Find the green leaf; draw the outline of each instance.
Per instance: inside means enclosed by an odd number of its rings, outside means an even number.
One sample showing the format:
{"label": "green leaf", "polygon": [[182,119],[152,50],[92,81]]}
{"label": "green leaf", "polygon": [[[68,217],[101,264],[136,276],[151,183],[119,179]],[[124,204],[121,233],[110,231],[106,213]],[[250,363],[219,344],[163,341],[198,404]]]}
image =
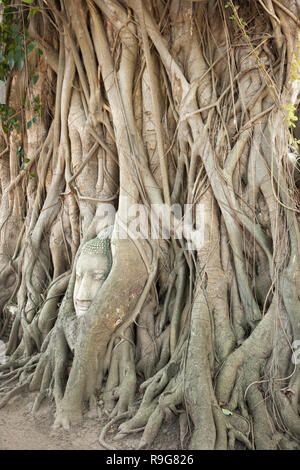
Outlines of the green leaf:
{"label": "green leaf", "polygon": [[30,8],[29,12],[27,16],[27,19],[30,20],[31,16],[34,16],[37,12],[39,8],[38,7],[38,6],[33,7],[35,8]]}
{"label": "green leaf", "polygon": [[33,0],[22,0],[22,2],[28,4],[32,4],[33,2]]}
{"label": "green leaf", "polygon": [[12,50],[10,50],[8,54],[7,59],[10,70],[12,70],[14,66],[15,61],[14,60],[14,51]]}
{"label": "green leaf", "polygon": [[36,84],[39,78],[39,76],[38,75],[34,75],[33,78],[33,84]]}
{"label": "green leaf", "polygon": [[21,59],[22,55],[22,49],[20,45],[17,45],[15,48],[14,56],[15,62],[17,62]]}
{"label": "green leaf", "polygon": [[30,173],[30,178],[32,181],[33,177],[34,179],[36,175],[34,173]]}
{"label": "green leaf", "polygon": [[33,119],[33,123],[37,124],[38,122],[38,117],[34,117]]}
{"label": "green leaf", "polygon": [[30,161],[30,159],[29,158],[25,158],[24,161],[25,163],[29,163]]}
{"label": "green leaf", "polygon": [[22,56],[17,62],[18,70],[22,71],[21,70],[23,69],[24,63],[24,59]]}
{"label": "green leaf", "polygon": [[32,121],[30,121],[32,120],[28,121],[26,127],[27,125],[27,129],[30,129],[32,125]]}
{"label": "green leaf", "polygon": [[19,32],[19,27],[16,25],[11,25],[10,28],[12,35],[12,37],[14,40]]}
{"label": "green leaf", "polygon": [[36,49],[36,54],[41,56],[42,54],[43,56],[43,50],[39,48]]}
{"label": "green leaf", "polygon": [[18,11],[16,7],[12,6],[8,6],[10,7],[5,8],[4,12],[5,14]]}
{"label": "green leaf", "polygon": [[15,48],[15,43],[12,43],[7,46],[7,51],[14,50]]}
{"label": "green leaf", "polygon": [[20,34],[20,35],[17,36],[16,40],[16,44],[21,45],[19,46],[23,46],[24,42],[24,36]]}
{"label": "green leaf", "polygon": [[233,413],[229,410],[222,408],[222,412],[227,416],[233,415],[231,414]]}
{"label": "green leaf", "polygon": [[35,48],[37,44],[36,41],[31,41],[33,42],[29,42],[26,47],[27,54],[28,53],[29,53]]}

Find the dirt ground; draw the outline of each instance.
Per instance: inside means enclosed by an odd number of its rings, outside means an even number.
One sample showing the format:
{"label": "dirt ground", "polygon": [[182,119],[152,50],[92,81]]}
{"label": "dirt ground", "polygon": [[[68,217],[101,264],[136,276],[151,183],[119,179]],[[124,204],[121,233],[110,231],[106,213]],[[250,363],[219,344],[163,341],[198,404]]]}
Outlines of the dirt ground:
{"label": "dirt ground", "polygon": [[[104,448],[99,444],[99,435],[104,426],[108,423],[109,419],[104,413],[97,419],[84,418],[83,423],[73,428],[69,431],[59,430],[53,430],[52,427],[54,420],[55,409],[54,404],[46,400],[42,403],[41,407],[37,414],[32,415],[31,411],[36,394],[34,393],[28,393],[13,398],[4,408],[0,409],[0,450],[100,450]],[[171,450],[175,450],[179,449],[178,445],[179,439],[179,432],[178,421],[176,420],[172,423],[165,423],[162,427],[158,436],[150,449]],[[114,441],[113,438],[117,432],[117,428],[120,423],[116,423],[107,433],[105,439],[108,444],[118,449],[126,450],[137,449],[142,433],[132,434],[120,441]],[[0,364],[4,352],[3,343],[0,341]]]}
{"label": "dirt ground", "polygon": [[[51,429],[54,419],[54,406],[45,401],[36,415],[32,415],[31,410],[35,396],[36,395],[32,393],[14,398],[4,408],[0,409],[0,450],[99,450],[104,448],[100,446],[98,439],[103,426],[110,420],[105,416],[95,419],[86,418],[81,425],[75,427],[69,431]],[[152,449],[176,450],[179,437],[179,431],[176,422],[169,424],[165,424],[161,429],[159,437],[153,443]],[[118,424],[117,424],[108,431],[106,438],[106,442],[118,449],[128,450],[137,449],[141,433],[136,434],[117,442],[112,440],[116,433]]]}

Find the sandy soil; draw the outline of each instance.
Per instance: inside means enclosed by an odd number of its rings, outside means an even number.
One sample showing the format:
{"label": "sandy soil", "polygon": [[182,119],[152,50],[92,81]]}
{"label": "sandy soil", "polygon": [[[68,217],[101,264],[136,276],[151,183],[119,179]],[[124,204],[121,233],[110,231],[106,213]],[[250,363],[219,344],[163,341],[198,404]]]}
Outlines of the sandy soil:
{"label": "sandy soil", "polygon": [[[104,426],[108,423],[109,419],[104,413],[97,419],[92,419],[86,418],[81,425],[75,427],[69,431],[59,430],[53,430],[52,427],[54,421],[55,409],[54,404],[48,400],[44,400],[37,414],[33,416],[31,412],[36,393],[28,393],[23,395],[13,398],[4,408],[0,409],[0,450],[96,450],[103,449],[98,442],[99,435]],[[154,442],[151,449],[178,450],[179,435],[178,422],[176,419],[173,423],[165,423],[162,427],[159,435]],[[137,449],[142,433],[132,434],[120,441],[113,441],[113,437],[117,434],[117,428],[120,423],[116,423],[107,433],[106,438],[106,442],[118,449],[130,450],[131,449]],[[5,344],[0,340],[0,364],[5,361]]]}
{"label": "sandy soil", "polygon": [[[31,409],[36,395],[32,393],[13,398],[4,408],[0,409],[0,450],[98,450],[103,449],[98,442],[98,438],[102,428],[109,420],[106,416],[96,419],[90,419],[86,418],[81,425],[75,427],[69,431],[51,429],[54,419],[54,405],[45,400],[38,413],[32,416]],[[155,440],[151,449],[166,449],[164,450],[178,449],[179,431],[177,423],[174,422],[170,424],[164,424],[160,432],[159,437]],[[117,442],[112,440],[116,433],[118,424],[109,430],[106,436],[106,442],[117,448],[126,450],[137,449],[138,443],[142,434],[130,435],[129,437]]]}

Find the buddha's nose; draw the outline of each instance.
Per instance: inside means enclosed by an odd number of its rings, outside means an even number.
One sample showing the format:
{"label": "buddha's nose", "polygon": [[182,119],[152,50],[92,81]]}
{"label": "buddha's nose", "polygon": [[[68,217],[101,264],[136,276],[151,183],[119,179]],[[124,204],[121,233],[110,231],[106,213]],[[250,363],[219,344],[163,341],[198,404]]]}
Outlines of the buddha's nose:
{"label": "buddha's nose", "polygon": [[76,298],[76,300],[83,302],[86,301],[90,301],[91,299],[91,295],[90,288],[88,280],[86,276],[83,276],[80,285]]}

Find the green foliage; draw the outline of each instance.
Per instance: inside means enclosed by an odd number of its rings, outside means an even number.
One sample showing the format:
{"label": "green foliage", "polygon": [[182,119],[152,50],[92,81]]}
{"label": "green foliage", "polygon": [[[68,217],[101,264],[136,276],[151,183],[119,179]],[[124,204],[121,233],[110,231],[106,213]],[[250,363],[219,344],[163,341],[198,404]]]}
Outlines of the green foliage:
{"label": "green foliage", "polygon": [[[37,94],[31,101],[31,106],[33,107],[33,111],[39,115],[41,117],[45,116],[44,115],[44,109],[40,102],[40,98]],[[36,117],[37,118],[33,118],[34,123],[36,123],[38,122],[38,118]]]}
{"label": "green foliage", "polygon": [[234,3],[230,0],[226,2],[225,7],[226,8],[231,8],[233,12],[233,14],[229,16],[229,19],[234,20],[236,20],[237,24],[239,27],[239,28],[243,30],[243,26],[247,26],[247,22],[242,18],[238,16],[237,12],[240,7],[239,5],[234,5]]}
{"label": "green foliage", "polygon": [[223,411],[224,415],[228,416],[232,415],[232,412],[231,411],[224,408],[222,408],[222,413]]}
{"label": "green foliage", "polygon": [[[22,19],[22,15],[23,11],[21,7],[11,6],[10,4],[10,0],[0,0],[0,2],[3,6],[3,20],[0,26],[0,80],[6,81],[15,66],[21,71],[23,68],[28,54],[35,50],[35,53],[39,56],[43,54],[42,48],[37,47],[39,43],[35,40],[31,41],[27,30]],[[38,6],[31,8],[30,9],[27,19],[36,14],[38,10]],[[22,2],[29,5],[33,4],[33,0],[22,0]]]}
{"label": "green foliage", "polygon": [[293,82],[296,80],[300,80],[300,77],[298,72],[298,68],[300,68],[300,61],[298,53],[295,53],[294,56],[295,58],[292,64],[292,71],[291,78],[291,82]]}
{"label": "green foliage", "polygon": [[8,133],[9,131],[18,130],[20,129],[20,124],[16,116],[16,111],[12,108],[4,104],[0,104],[0,115],[2,123],[2,129],[4,133]]}
{"label": "green foliage", "polygon": [[[40,57],[43,53],[42,49],[38,46],[38,41],[29,39],[29,34],[26,25],[30,18],[38,12],[38,6],[34,4],[36,0],[22,0],[21,5],[15,6],[11,6],[11,0],[0,0],[0,5],[2,6],[3,20],[0,26],[0,80],[6,83],[7,79],[18,70],[22,71],[27,61],[27,66],[29,83],[35,85],[38,81],[39,77],[35,72],[31,70],[28,61],[28,56],[33,53]],[[2,129],[4,133],[20,130],[21,124],[19,120],[20,110],[16,110],[5,104],[0,104],[0,116],[2,125]],[[40,99],[37,95],[27,104],[25,96],[22,101],[22,105],[27,106],[27,110],[32,108],[37,115],[26,123],[26,128],[30,129],[33,124],[38,124],[39,120],[39,116],[43,116],[44,111],[40,103]],[[19,146],[17,153],[21,160],[23,150]],[[24,14],[25,12],[27,21],[24,27]],[[20,170],[24,165],[25,159],[21,163]]]}
{"label": "green foliage", "polygon": [[[287,124],[289,128],[289,147],[293,152],[297,152],[299,147],[300,141],[296,139],[293,135],[293,130],[296,126],[295,122],[298,121],[298,117],[295,115],[296,107],[291,104],[289,104],[283,108],[288,112],[286,120],[287,120]],[[294,52],[294,58],[292,64],[292,68],[290,80],[290,84],[293,84],[295,81],[300,80],[299,72],[300,66],[300,60],[298,52]],[[297,47],[300,48],[300,40],[297,40]],[[298,34],[300,33],[300,29],[297,29]]]}
{"label": "green foliage", "polygon": [[21,146],[19,146],[16,153],[18,155],[16,156],[22,157],[24,155],[24,151]]}
{"label": "green foliage", "polygon": [[14,23],[14,16],[18,11],[16,7],[8,6],[4,8],[3,15],[3,21],[0,27],[0,80],[6,81],[7,77],[15,64],[21,70],[24,64],[23,52],[24,48],[24,36],[21,32],[18,24]]}
{"label": "green foliage", "polygon": [[33,80],[33,84],[36,84],[39,78],[39,76],[37,75],[33,75],[32,80]]}
{"label": "green foliage", "polygon": [[[228,0],[225,4],[225,8],[231,8],[233,14],[228,17],[232,20],[235,20],[242,33],[248,44],[252,48],[252,53],[255,58],[257,65],[265,75],[267,82],[269,88],[275,88],[275,84],[270,78],[268,74],[265,69],[266,67],[260,58],[258,50],[254,49],[251,44],[249,36],[245,28],[247,25],[246,21],[238,15],[239,5],[235,5],[232,0]],[[292,63],[292,70],[291,74],[290,83],[300,79],[299,68],[300,70],[300,59],[299,55],[296,51],[294,54],[294,59]],[[295,114],[296,108],[291,104],[289,104],[283,108],[288,111],[287,118],[287,124],[290,129],[296,127],[295,121],[299,120]],[[290,139],[289,146],[293,148],[294,150],[298,148],[299,141],[293,137],[291,130],[290,131]],[[298,47],[300,47],[300,39],[297,42]],[[298,33],[300,33],[300,29],[297,29]]]}
{"label": "green foliage", "polygon": [[291,105],[292,104],[288,104],[288,105],[284,107],[288,112],[287,121],[289,127],[291,126],[295,128],[296,126],[294,123],[294,121],[297,121],[298,119],[294,112],[296,109],[296,107]]}
{"label": "green foliage", "polygon": [[19,146],[16,153],[20,160],[20,164],[19,171],[25,170],[24,169],[26,164],[30,162],[30,158],[24,158],[24,151],[22,147],[20,146]]}
{"label": "green foliage", "polygon": [[299,148],[300,140],[294,137],[292,133],[293,132],[290,132],[289,139],[289,146],[290,150],[294,153],[297,153]]}

